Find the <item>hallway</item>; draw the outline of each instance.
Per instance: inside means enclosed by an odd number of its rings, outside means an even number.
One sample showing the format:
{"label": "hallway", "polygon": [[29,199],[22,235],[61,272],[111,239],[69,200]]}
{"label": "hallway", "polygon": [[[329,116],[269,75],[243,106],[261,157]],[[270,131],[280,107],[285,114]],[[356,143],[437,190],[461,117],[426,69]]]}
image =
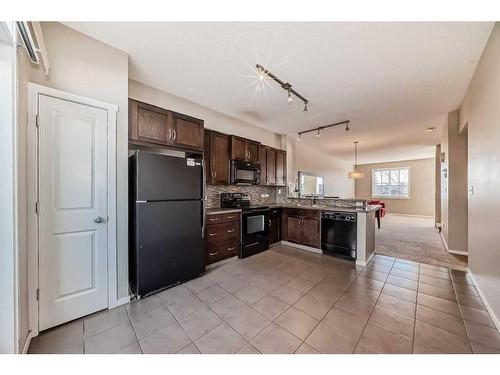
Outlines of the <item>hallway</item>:
{"label": "hallway", "polygon": [[467,266],[467,257],[448,253],[445,249],[440,237],[438,230],[434,227],[434,218],[388,215],[382,219],[381,228],[376,234],[376,253],[428,264],[454,269],[465,270]]}

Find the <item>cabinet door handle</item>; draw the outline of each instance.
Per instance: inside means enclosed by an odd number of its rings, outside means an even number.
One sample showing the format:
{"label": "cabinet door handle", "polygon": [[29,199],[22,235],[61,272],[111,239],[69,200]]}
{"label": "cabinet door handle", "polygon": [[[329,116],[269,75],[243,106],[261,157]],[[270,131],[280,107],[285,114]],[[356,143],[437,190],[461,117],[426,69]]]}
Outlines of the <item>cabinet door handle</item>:
{"label": "cabinet door handle", "polygon": [[218,254],[218,252],[212,252],[214,253],[209,253],[209,256],[213,256]]}
{"label": "cabinet door handle", "polygon": [[233,247],[227,248],[227,251],[233,251],[235,249],[234,245]]}
{"label": "cabinet door handle", "polygon": [[231,233],[235,231],[234,229],[229,229],[228,228],[227,233]]}
{"label": "cabinet door handle", "polygon": [[269,225],[270,228],[272,226],[272,222],[271,219],[268,219]]}
{"label": "cabinet door handle", "polygon": [[212,221],[216,221],[219,219],[217,218],[211,218],[208,220]]}
{"label": "cabinet door handle", "polygon": [[212,237],[217,235],[217,233],[209,233],[209,236]]}
{"label": "cabinet door handle", "polygon": [[176,140],[176,131],[174,128],[173,133],[173,139]]}
{"label": "cabinet door handle", "polygon": [[171,139],[172,135],[172,132],[170,128],[168,130],[168,139]]}
{"label": "cabinet door handle", "polygon": [[234,216],[227,216],[228,219],[234,219]]}

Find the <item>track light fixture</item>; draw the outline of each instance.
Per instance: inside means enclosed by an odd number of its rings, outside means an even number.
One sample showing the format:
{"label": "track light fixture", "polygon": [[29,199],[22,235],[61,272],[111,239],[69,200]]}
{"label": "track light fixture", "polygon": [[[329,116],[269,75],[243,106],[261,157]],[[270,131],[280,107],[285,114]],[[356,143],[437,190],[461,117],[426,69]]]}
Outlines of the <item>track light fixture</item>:
{"label": "track light fixture", "polygon": [[269,77],[279,84],[282,88],[288,92],[287,100],[289,104],[293,101],[292,94],[301,100],[304,104],[303,113],[307,113],[308,109],[307,105],[309,101],[299,93],[293,89],[291,84],[282,80],[258,63],[256,66],[259,80],[260,81],[264,80],[265,77]]}
{"label": "track light fixture", "polygon": [[[302,134],[308,133],[311,132],[316,132],[316,136],[320,138],[320,134],[321,130],[332,127],[340,125],[346,125],[345,130],[346,132],[350,131],[349,125],[350,121],[351,120],[348,120],[340,122],[324,126],[322,126],[308,130],[302,131],[298,133],[298,139],[300,142]],[[305,105],[304,111],[307,111],[307,102]]]}

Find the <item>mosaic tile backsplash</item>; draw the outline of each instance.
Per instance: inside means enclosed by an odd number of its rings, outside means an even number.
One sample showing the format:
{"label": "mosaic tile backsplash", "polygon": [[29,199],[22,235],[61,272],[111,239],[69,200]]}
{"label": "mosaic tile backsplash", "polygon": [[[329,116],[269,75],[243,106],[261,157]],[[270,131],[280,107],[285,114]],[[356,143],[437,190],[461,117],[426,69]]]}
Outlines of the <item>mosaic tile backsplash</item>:
{"label": "mosaic tile backsplash", "polygon": [[[245,193],[249,194],[252,205],[262,205],[279,203],[284,204],[294,204],[298,203],[305,204],[309,204],[312,200],[305,198],[297,198],[287,197],[285,191],[285,187],[279,187],[252,185],[212,185],[206,184],[207,204],[207,208],[220,208],[220,194],[228,192],[233,193]],[[352,199],[316,199],[316,203],[324,206],[333,207],[341,207],[346,208],[355,207],[356,202],[363,202],[366,206],[366,200]],[[261,195],[269,195],[266,197]]]}

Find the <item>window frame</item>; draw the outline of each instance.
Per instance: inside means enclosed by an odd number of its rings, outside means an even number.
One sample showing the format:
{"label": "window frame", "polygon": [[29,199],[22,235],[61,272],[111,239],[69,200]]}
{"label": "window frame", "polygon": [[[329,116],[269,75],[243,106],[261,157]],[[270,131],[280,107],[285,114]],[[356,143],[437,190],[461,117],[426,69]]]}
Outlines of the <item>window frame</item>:
{"label": "window frame", "polygon": [[[411,185],[411,166],[401,166],[399,167],[377,168],[372,168],[372,175],[371,188],[372,186],[371,196],[372,198],[383,199],[395,199],[406,200],[411,199],[411,193],[410,189]],[[407,195],[403,196],[389,195],[385,195],[375,194],[376,189],[375,188],[375,173],[382,171],[391,171],[394,170],[408,170],[408,184]]]}

